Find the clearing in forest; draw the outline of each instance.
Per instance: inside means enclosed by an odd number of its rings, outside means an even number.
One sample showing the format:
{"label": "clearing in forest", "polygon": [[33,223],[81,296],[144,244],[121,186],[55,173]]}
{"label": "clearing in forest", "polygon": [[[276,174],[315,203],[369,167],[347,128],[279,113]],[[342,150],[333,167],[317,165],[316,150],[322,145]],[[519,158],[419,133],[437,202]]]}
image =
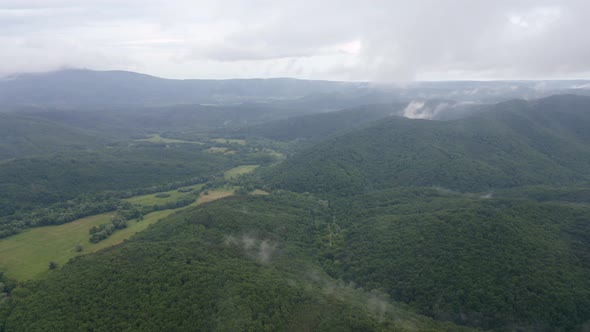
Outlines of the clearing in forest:
{"label": "clearing in forest", "polygon": [[224,178],[227,180],[236,178],[241,175],[249,173],[253,171],[260,166],[258,165],[242,165],[244,166],[240,166],[227,170],[224,174]]}
{"label": "clearing in forest", "polygon": [[145,206],[151,206],[160,204],[164,204],[174,202],[189,195],[194,195],[194,191],[197,191],[203,187],[203,184],[199,184],[197,185],[189,186],[165,192],[161,192],[131,197],[124,200],[133,204],[137,204]]}
{"label": "clearing in forest", "polygon": [[142,139],[138,139],[137,141],[149,142],[154,143],[184,143],[197,144],[201,145],[204,143],[195,141],[190,141],[175,139],[171,139],[162,137],[158,134],[154,134],[156,135],[152,135],[148,138]]}
{"label": "clearing in forest", "polygon": [[[115,232],[107,238],[97,243],[89,243],[89,231],[91,227],[109,223],[114,212],[105,213],[84,218],[68,223],[60,225],[39,227],[28,229],[18,234],[0,240],[0,271],[4,272],[7,277],[19,280],[27,280],[39,278],[47,273],[49,264],[52,260],[60,266],[66,264],[68,260],[76,256],[97,251],[121,243],[135,234],[146,229],[150,225],[166,217],[175,212],[188,207],[153,212],[145,215],[143,221],[129,220],[127,228]],[[207,195],[202,194],[197,201],[189,206],[195,206],[225,197],[233,195],[233,190],[226,189],[210,190]],[[140,195],[129,200],[138,199],[145,202],[149,199]],[[76,251],[77,243],[83,247],[81,252]]]}

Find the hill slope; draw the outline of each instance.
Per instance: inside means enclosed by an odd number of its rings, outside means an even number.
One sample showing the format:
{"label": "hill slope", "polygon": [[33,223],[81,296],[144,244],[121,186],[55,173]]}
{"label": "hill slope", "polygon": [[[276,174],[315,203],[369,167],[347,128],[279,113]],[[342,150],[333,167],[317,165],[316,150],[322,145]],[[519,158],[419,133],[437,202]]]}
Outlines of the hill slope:
{"label": "hill slope", "polygon": [[44,154],[61,151],[70,150],[83,150],[89,148],[93,148],[102,145],[108,141],[107,139],[90,131],[81,130],[73,127],[42,119],[14,114],[10,114],[0,113],[0,160],[35,154]]}
{"label": "hill slope", "polygon": [[239,130],[237,134],[257,136],[280,141],[303,140],[316,140],[328,137],[336,133],[357,127],[400,112],[407,105],[404,103],[386,104],[367,105],[345,110],[325,113],[305,115],[269,122]]}
{"label": "hill slope", "polygon": [[463,191],[482,191],[533,184],[565,184],[589,179],[590,161],[590,135],[587,130],[590,126],[590,98],[577,96],[558,96],[531,102],[514,101],[498,104],[485,113],[465,119],[445,122],[409,119],[392,117],[372,126],[332,138],[302,152],[270,171],[265,178],[276,187],[299,191],[352,193],[397,186],[436,186]]}
{"label": "hill slope", "polygon": [[242,197],[226,200],[176,214],[160,222],[120,246],[92,255],[82,256],[59,270],[52,271],[45,281],[12,291],[13,302],[4,327],[11,331],[28,331],[40,329],[67,330],[91,329],[95,331],[130,330],[303,331],[338,331],[409,330],[431,331],[444,330],[467,330],[418,315],[390,301],[387,296],[376,291],[371,293],[335,281],[324,274],[313,257],[314,242],[321,237],[320,227],[325,221],[316,199],[289,194],[272,197]]}
{"label": "hill slope", "polygon": [[230,103],[254,100],[297,98],[312,93],[330,92],[356,88],[357,83],[347,83],[320,81],[311,81],[281,78],[273,79],[197,80],[171,80],[132,72],[118,71],[64,70],[41,74],[23,74],[7,80],[0,80],[0,105],[31,105],[70,108],[78,107],[95,109],[114,106],[148,106],[197,103]]}

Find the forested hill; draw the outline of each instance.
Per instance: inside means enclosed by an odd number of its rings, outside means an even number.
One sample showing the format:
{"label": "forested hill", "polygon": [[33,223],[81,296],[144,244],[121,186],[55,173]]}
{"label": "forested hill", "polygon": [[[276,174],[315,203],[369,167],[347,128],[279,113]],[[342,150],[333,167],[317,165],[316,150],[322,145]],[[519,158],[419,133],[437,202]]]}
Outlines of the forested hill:
{"label": "forested hill", "polygon": [[268,79],[186,80],[165,79],[138,73],[122,71],[99,71],[72,69],[39,74],[24,74],[0,81],[0,105],[30,105],[72,108],[80,107],[95,109],[113,106],[146,106],[197,103],[230,103],[248,100],[267,99],[297,98],[313,93],[343,92],[349,90],[354,91],[359,84],[353,83],[301,80],[285,78]]}
{"label": "forested hill", "polygon": [[16,114],[8,114],[0,113],[0,160],[35,154],[42,154],[59,151],[70,150],[82,150],[103,145],[108,141],[108,139],[91,131],[79,129],[74,127],[43,119]]}
{"label": "forested hill", "polygon": [[297,140],[316,140],[328,137],[338,132],[354,128],[366,123],[369,123],[388,116],[401,113],[408,103],[388,103],[382,104],[366,105],[339,111],[325,113],[304,115],[269,122],[237,130],[237,134],[258,136],[274,140],[284,141]]}
{"label": "forested hill", "polygon": [[94,254],[78,257],[63,268],[51,272],[46,279],[21,286],[12,292],[10,307],[0,307],[0,331],[7,331],[243,331],[470,331],[449,323],[436,321],[416,314],[404,306],[392,302],[386,294],[377,290],[364,289],[331,278],[323,272],[315,254],[327,248],[321,244],[329,216],[316,198],[286,193],[282,195],[235,198],[178,213],[164,220],[117,247]]}
{"label": "forested hill", "polygon": [[590,175],[590,118],[590,97],[566,95],[531,101],[516,100],[497,104],[487,112],[466,119],[444,122],[390,117],[374,125],[329,139],[296,155],[265,174],[265,179],[275,187],[301,191],[349,194],[396,186],[435,186],[462,191],[480,191],[536,184],[566,184],[589,179]]}

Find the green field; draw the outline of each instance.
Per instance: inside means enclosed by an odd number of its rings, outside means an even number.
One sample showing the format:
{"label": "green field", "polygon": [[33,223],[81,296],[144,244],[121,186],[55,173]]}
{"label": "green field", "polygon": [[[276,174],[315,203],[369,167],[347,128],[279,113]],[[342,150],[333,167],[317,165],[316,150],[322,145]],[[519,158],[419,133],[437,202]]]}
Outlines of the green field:
{"label": "green field", "polygon": [[[169,191],[132,197],[125,200],[133,204],[137,204],[145,206],[151,206],[159,204],[163,204],[177,201],[178,200],[189,195],[193,195],[193,191],[189,192],[179,192],[177,189]],[[184,188],[191,188],[194,190],[198,190],[203,187],[203,183],[198,185],[190,186]],[[160,194],[167,194],[171,196],[165,197],[156,197]]]}
{"label": "green field", "polygon": [[[0,240],[0,271],[4,272],[8,277],[18,280],[26,280],[39,278],[47,272],[50,261],[54,261],[61,265],[65,264],[69,259],[82,254],[94,252],[120,243],[146,228],[150,225],[171,214],[184,208],[157,211],[146,215],[142,221],[130,220],[127,228],[117,231],[103,241],[96,243],[89,243],[89,229],[93,226],[108,223],[113,213],[107,213],[83,218],[70,223],[54,226],[48,226],[29,229],[19,234]],[[233,191],[225,189],[212,191],[207,195],[203,195],[194,203],[188,206],[194,206],[232,195]],[[83,246],[83,252],[76,252],[75,248],[78,243]],[[143,195],[131,199],[142,199]],[[144,202],[149,200],[144,198]]]}
{"label": "green field", "polygon": [[227,180],[232,179],[244,174],[249,173],[253,171],[260,166],[258,165],[242,165],[244,166],[240,166],[227,170],[224,174],[224,178]]}
{"label": "green field", "polygon": [[226,144],[234,144],[245,145],[247,144],[246,140],[240,139],[231,139],[219,138],[215,138],[217,139],[212,139],[210,140],[217,143]]}
{"label": "green field", "polygon": [[157,143],[183,143],[198,144],[202,145],[203,143],[195,141],[190,141],[174,139],[164,138],[159,135],[160,134],[155,134],[148,138],[136,140],[139,141]]}
{"label": "green field", "polygon": [[222,153],[224,154],[232,152],[234,153],[236,152],[225,147],[212,147],[207,150],[211,153]]}

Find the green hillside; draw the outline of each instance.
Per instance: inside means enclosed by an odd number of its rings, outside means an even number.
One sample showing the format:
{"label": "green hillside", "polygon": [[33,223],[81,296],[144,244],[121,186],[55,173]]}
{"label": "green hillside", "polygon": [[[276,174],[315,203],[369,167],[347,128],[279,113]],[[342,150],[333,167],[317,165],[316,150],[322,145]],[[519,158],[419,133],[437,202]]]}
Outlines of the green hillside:
{"label": "green hillside", "polygon": [[533,330],[571,329],[583,325],[590,316],[590,255],[590,206],[575,206],[556,203],[536,203],[532,201],[459,195],[432,189],[405,188],[371,193],[334,201],[332,207],[343,239],[325,257],[325,266],[332,276],[354,281],[364,288],[384,288],[392,298],[411,304],[422,313],[436,318],[489,329],[517,327]]}
{"label": "green hillside", "polygon": [[90,255],[79,257],[61,269],[51,271],[43,281],[13,290],[13,302],[4,328],[11,331],[30,331],[39,329],[113,331],[139,330],[294,331],[316,330],[321,331],[362,331],[383,330],[416,331],[463,330],[448,323],[441,323],[415,314],[404,306],[391,301],[386,295],[376,290],[363,289],[332,279],[322,272],[314,256],[316,244],[321,240],[326,220],[316,198],[288,194],[270,197],[252,196],[225,200],[175,214],[115,248]]}
{"label": "green hillside", "polygon": [[83,150],[100,146],[108,142],[105,138],[87,131],[80,130],[72,127],[54,122],[36,118],[14,114],[0,113],[0,160],[38,154],[47,154],[52,152],[56,152],[70,150]]}
{"label": "green hillside", "polygon": [[590,175],[590,138],[587,130],[590,126],[590,97],[561,96],[533,102],[516,101],[499,104],[484,114],[461,120],[444,122],[391,117],[369,127],[332,138],[302,152],[267,173],[265,179],[278,188],[285,188],[297,191],[326,192],[349,194],[397,186],[434,186],[463,191],[477,191],[540,184],[567,184],[588,180]]}
{"label": "green hillside", "polygon": [[[118,190],[119,195],[105,205],[133,201],[146,206],[182,197],[185,191],[173,186],[123,201],[121,194],[185,179],[192,175],[213,178],[202,186],[201,202],[221,197],[208,190],[225,186],[227,198],[174,213],[118,245],[90,254],[77,256],[68,263],[47,271],[40,280],[15,284],[0,275],[0,331],[71,330],[116,331],[122,330],[323,331],[450,331],[474,329],[505,331],[584,331],[590,321],[590,134],[590,97],[556,96],[532,101],[514,100],[483,108],[471,117],[450,121],[415,120],[389,116],[377,122],[363,124],[356,110],[271,123],[266,139],[229,140],[224,135],[211,140],[205,134],[179,131],[160,143],[136,140],[93,152],[18,159],[0,164],[1,206],[10,213],[58,202],[70,207],[89,206],[87,192]],[[268,155],[274,144],[288,146],[296,152],[279,163]],[[202,144],[176,142],[171,139],[199,138]],[[316,145],[299,149],[302,138]],[[221,148],[234,154],[213,153]],[[290,130],[288,123],[299,125]]]}
{"label": "green hillside", "polygon": [[306,115],[269,122],[255,126],[242,129],[237,132],[243,134],[262,137],[274,140],[285,141],[298,140],[315,140],[325,138],[342,131],[348,130],[389,116],[392,114],[398,114],[406,105],[404,102],[397,104],[386,104],[368,105],[340,111],[317,114]]}

